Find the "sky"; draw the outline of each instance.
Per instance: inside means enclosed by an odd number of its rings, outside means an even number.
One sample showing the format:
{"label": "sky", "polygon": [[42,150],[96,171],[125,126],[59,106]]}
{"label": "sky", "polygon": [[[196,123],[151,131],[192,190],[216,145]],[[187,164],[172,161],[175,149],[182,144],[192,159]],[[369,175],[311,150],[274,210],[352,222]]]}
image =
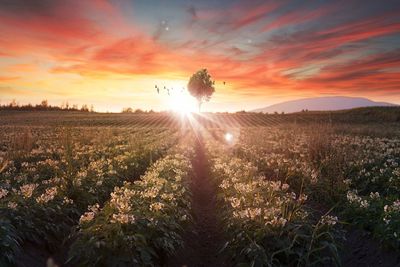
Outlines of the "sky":
{"label": "sky", "polygon": [[[0,0],[0,105],[15,99],[21,104],[31,103],[35,104],[46,98],[54,106],[66,102],[73,104],[93,104],[97,111],[120,111],[125,107],[159,110],[166,110],[194,100],[185,92],[177,93],[186,86],[191,74],[206,67],[215,81],[216,91],[209,103],[204,104],[203,109],[207,111],[226,111],[249,110],[288,100],[309,97],[341,95],[361,97],[400,104],[400,1],[353,1],[286,1],[242,1],[112,0]],[[174,94],[169,95],[163,87],[174,88]],[[155,84],[162,89],[160,93],[156,91]]]}

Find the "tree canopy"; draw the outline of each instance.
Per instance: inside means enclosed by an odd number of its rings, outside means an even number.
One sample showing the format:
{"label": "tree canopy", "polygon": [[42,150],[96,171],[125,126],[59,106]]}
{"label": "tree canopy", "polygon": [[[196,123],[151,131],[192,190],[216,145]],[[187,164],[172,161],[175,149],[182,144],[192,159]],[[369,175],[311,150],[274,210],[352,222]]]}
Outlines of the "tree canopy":
{"label": "tree canopy", "polygon": [[188,85],[188,89],[191,95],[195,97],[197,99],[199,106],[199,112],[201,107],[201,106],[203,102],[209,101],[212,95],[215,91],[214,85],[215,83],[216,82],[211,79],[211,75],[208,73],[207,69],[201,69],[192,75],[189,81]]}

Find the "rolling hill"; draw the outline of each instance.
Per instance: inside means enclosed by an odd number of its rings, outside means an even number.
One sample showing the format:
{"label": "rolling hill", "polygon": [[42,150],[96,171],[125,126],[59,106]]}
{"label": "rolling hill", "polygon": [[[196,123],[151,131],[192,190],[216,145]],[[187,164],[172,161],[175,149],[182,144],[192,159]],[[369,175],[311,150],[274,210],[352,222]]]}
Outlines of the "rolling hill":
{"label": "rolling hill", "polygon": [[342,110],[362,107],[385,106],[398,106],[395,104],[384,102],[377,102],[370,100],[366,98],[353,97],[335,96],[330,97],[326,97],[308,98],[289,101],[284,102],[257,109],[251,111],[254,112],[261,112],[266,113],[281,112],[290,113],[299,112],[303,110],[314,111],[323,111]]}

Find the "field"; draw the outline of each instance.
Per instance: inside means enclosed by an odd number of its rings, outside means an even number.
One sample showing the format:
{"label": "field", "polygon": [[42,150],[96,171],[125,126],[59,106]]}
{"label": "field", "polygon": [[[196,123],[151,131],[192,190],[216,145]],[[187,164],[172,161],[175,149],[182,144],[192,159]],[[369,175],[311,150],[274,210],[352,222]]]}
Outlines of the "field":
{"label": "field", "polygon": [[126,266],[400,266],[400,108],[368,108],[338,112],[305,112],[294,114],[264,114],[246,113],[195,114],[185,117],[170,113],[126,114],[107,114],[71,112],[40,112],[0,111],[0,266]]}

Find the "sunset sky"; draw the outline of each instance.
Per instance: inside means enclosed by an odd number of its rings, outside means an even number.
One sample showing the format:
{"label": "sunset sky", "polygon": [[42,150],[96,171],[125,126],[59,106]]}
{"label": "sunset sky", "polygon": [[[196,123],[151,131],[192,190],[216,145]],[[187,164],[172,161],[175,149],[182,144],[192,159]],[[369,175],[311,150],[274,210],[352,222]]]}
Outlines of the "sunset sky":
{"label": "sunset sky", "polygon": [[50,104],[58,105],[66,101],[72,104],[93,104],[98,111],[119,111],[124,107],[161,110],[169,109],[172,102],[164,89],[158,95],[154,86],[180,89],[185,86],[191,74],[201,68],[207,68],[216,81],[216,92],[210,102],[204,105],[204,109],[210,111],[224,111],[249,110],[283,101],[307,97],[334,95],[357,96],[400,104],[400,1],[204,1],[146,0],[142,1],[112,0],[75,1],[39,0],[0,0],[0,100],[2,105],[15,98],[20,103],[38,103],[43,99],[48,99]]}

